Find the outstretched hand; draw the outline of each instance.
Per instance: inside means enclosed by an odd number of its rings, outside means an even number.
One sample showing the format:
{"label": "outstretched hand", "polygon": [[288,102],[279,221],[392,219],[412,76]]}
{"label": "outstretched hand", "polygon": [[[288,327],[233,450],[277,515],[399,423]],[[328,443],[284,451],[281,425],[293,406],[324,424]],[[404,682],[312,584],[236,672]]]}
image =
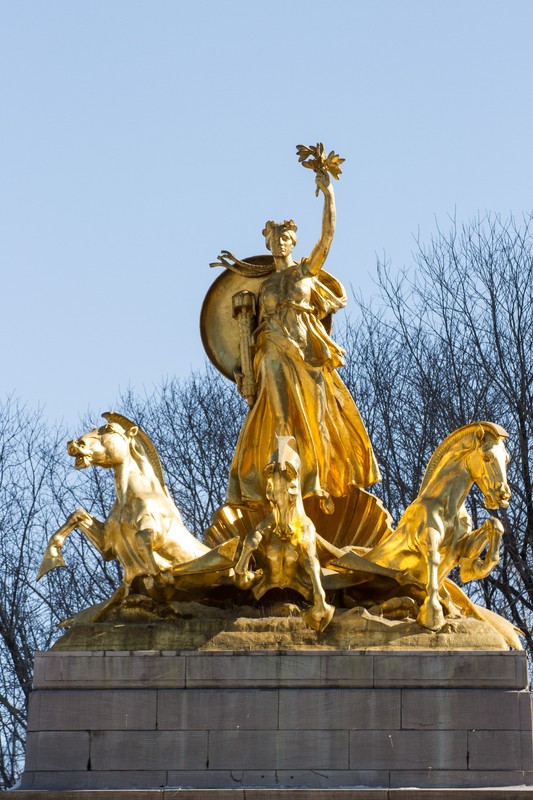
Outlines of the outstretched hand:
{"label": "outstretched hand", "polygon": [[321,170],[316,173],[315,183],[316,181],[316,194],[317,198],[320,190],[325,193],[326,193],[331,184],[330,174],[325,170]]}

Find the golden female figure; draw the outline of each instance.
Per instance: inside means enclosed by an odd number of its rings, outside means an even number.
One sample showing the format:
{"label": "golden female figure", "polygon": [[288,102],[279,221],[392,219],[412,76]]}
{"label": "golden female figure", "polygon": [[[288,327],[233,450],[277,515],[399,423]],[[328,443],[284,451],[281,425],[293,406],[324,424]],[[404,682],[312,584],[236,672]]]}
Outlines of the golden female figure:
{"label": "golden female figure", "polygon": [[332,498],[346,496],[351,487],[365,487],[379,480],[379,472],[369,438],[354,401],[337,373],[337,368],[344,364],[342,348],[327,334],[323,319],[346,304],[346,294],[339,282],[323,271],[334,233],[336,216],[334,194],[329,174],[323,169],[316,174],[316,189],[324,194],[324,209],[321,235],[310,256],[297,262],[291,257],[296,241],[296,227],[292,220],[279,223],[267,222],[263,233],[273,257],[274,269],[261,284],[258,295],[258,323],[253,336],[253,367],[257,390],[255,402],[246,417],[237,445],[231,470],[227,498],[229,504],[252,506],[264,503],[263,470],[268,461],[278,436],[294,436],[301,461],[302,497],[317,496],[323,511],[332,513],[334,506]]}

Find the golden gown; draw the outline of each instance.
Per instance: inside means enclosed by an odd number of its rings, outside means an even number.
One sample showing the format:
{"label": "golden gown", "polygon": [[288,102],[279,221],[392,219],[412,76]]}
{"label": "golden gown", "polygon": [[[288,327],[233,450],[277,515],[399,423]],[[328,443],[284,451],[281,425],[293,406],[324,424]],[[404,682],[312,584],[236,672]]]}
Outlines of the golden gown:
{"label": "golden gown", "polygon": [[315,496],[321,498],[346,496],[351,487],[365,487],[381,479],[368,435],[355,403],[335,369],[344,364],[343,351],[328,335],[321,320],[345,305],[346,296],[340,283],[324,271],[315,276],[307,271],[305,258],[299,263],[270,275],[261,285],[258,300],[258,326],[254,335],[254,373],[258,391],[255,403],[246,416],[238,441],[230,473],[227,503],[251,507],[264,501],[263,470],[269,462],[276,443],[276,435],[295,436],[301,461],[301,484],[303,497]]}

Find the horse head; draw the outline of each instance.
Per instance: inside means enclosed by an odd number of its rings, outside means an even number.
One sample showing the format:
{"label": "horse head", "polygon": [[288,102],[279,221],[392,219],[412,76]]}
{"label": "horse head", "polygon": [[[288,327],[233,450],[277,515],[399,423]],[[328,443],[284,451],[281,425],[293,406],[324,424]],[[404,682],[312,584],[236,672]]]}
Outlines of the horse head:
{"label": "horse head", "polygon": [[264,470],[264,476],[266,480],[265,495],[270,504],[275,511],[282,529],[289,525],[293,514],[301,502],[301,493],[299,476],[300,470],[300,458],[295,448],[296,444],[294,437],[290,436],[277,436],[277,447]]}
{"label": "horse head", "polygon": [[135,425],[126,426],[116,421],[108,421],[107,423],[84,434],[77,439],[69,441],[67,445],[68,454],[75,458],[75,469],[83,469],[93,465],[109,468],[113,468],[125,462],[130,455],[132,441],[139,431]]}
{"label": "horse head", "polygon": [[92,465],[100,466],[106,468],[116,468],[130,458],[135,460],[142,472],[153,471],[163,490],[167,492],[160,461],[154,444],[147,434],[138,426],[124,416],[113,412],[106,412],[101,415],[106,421],[105,425],[90,431],[79,438],[68,442],[67,447],[68,454],[76,458],[75,465],[76,469],[82,469]]}
{"label": "horse head", "polygon": [[481,422],[472,424],[473,431],[472,446],[467,456],[467,462],[472,478],[483,493],[485,506],[489,509],[507,508],[511,494],[507,479],[506,467],[510,459],[503,440],[509,435],[502,427],[494,423]]}

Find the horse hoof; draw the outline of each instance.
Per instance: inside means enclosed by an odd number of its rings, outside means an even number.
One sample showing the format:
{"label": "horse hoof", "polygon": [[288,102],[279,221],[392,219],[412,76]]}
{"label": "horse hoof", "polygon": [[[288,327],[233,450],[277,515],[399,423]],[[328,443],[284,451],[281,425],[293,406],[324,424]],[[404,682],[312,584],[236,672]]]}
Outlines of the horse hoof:
{"label": "horse hoof", "polygon": [[306,625],[317,632],[322,632],[328,626],[332,619],[336,608],[326,603],[323,607],[317,608],[314,606],[306,610],[302,615],[302,619]]}
{"label": "horse hoof", "polygon": [[437,607],[433,607],[426,601],[421,608],[416,622],[423,627],[433,631],[437,631],[444,626],[445,622],[444,614],[440,602]]}
{"label": "horse hoof", "polygon": [[66,567],[66,564],[61,554],[56,555],[58,556],[44,556],[43,560],[40,567],[39,572],[37,576],[37,581],[41,579],[44,575],[53,570],[57,568]]}

